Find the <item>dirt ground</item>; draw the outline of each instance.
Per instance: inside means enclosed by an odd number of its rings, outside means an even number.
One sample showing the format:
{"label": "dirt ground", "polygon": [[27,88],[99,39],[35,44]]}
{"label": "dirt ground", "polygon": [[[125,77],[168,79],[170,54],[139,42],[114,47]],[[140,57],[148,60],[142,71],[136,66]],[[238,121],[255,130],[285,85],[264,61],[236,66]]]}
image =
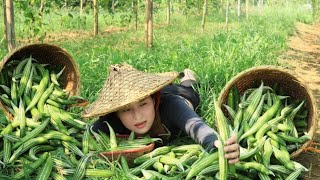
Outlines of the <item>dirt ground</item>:
{"label": "dirt ground", "polygon": [[[317,106],[319,117],[320,111],[320,23],[312,25],[308,25],[300,23],[296,24],[296,30],[294,34],[289,41],[289,50],[282,55],[279,61],[281,65],[287,66],[298,74],[308,85],[314,96]],[[315,144],[320,142],[320,131],[317,127],[317,132],[314,138],[314,144],[312,146],[319,150],[319,153],[311,151],[303,152],[295,159],[302,164],[310,170],[305,177],[306,180],[320,180],[320,144]],[[320,121],[318,121],[318,126],[319,128]]]}

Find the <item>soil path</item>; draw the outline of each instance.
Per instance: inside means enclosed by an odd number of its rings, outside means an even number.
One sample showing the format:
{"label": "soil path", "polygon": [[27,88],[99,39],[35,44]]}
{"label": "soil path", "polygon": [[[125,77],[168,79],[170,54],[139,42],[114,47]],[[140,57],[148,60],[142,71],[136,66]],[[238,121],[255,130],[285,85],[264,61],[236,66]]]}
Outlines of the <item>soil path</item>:
{"label": "soil path", "polygon": [[[289,41],[289,50],[282,55],[279,61],[281,65],[287,66],[298,74],[309,86],[315,98],[317,104],[318,112],[318,116],[320,113],[320,24],[310,25],[299,23],[296,26],[296,30],[294,34]],[[306,175],[305,179],[310,180],[320,180],[320,144],[318,145],[312,145],[318,149],[319,149],[319,153],[311,152],[305,152],[301,154],[295,159],[304,165],[310,170]],[[320,132],[319,127],[318,129],[314,141],[316,143],[320,143]],[[320,121],[318,121],[318,127],[320,126]]]}

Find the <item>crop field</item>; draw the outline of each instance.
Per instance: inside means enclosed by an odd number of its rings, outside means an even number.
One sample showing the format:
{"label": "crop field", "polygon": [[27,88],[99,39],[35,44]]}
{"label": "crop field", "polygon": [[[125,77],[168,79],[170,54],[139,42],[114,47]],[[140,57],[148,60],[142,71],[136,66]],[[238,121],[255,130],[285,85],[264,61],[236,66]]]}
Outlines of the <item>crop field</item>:
{"label": "crop field", "polygon": [[[127,63],[140,70],[147,72],[164,72],[173,71],[180,72],[187,68],[193,69],[201,86],[197,88],[201,101],[198,113],[208,125],[218,131],[216,122],[218,109],[215,105],[215,98],[219,96],[226,85],[233,77],[247,69],[264,65],[272,65],[294,70],[310,87],[316,103],[316,112],[319,107],[319,77],[319,72],[320,26],[316,22],[310,9],[304,1],[267,1],[262,8],[250,1],[246,15],[246,3],[242,1],[241,16],[238,20],[237,1],[230,1],[228,25],[226,25],[225,1],[208,1],[205,28],[201,26],[203,1],[191,1],[185,4],[180,1],[171,1],[171,12],[170,23],[167,22],[166,1],[153,1],[153,40],[152,47],[146,47],[145,16],[145,1],[139,1],[137,20],[135,17],[133,4],[126,1],[102,0],[98,2],[98,34],[94,35],[94,19],[93,4],[87,1],[80,15],[79,10],[79,2],[72,1],[68,4],[59,1],[47,2],[41,16],[38,14],[40,2],[36,0],[28,3],[23,1],[14,1],[15,35],[17,48],[36,43],[52,44],[62,48],[72,56],[78,67],[81,83],[79,96],[91,102],[96,100],[107,77],[110,65],[121,63]],[[26,129],[20,124],[8,131],[11,121],[1,112],[0,159],[0,178],[9,178],[33,179],[34,177],[46,179],[119,179],[135,179],[136,177],[150,179],[154,176],[158,179],[214,179],[221,174],[219,167],[206,175],[191,175],[192,163],[188,166],[180,161],[175,162],[165,159],[171,151],[178,160],[188,151],[177,149],[184,144],[194,144],[190,138],[181,138],[171,143],[166,156],[162,154],[157,158],[146,158],[143,162],[159,161],[164,164],[168,163],[173,170],[169,174],[169,170],[160,171],[163,176],[150,174],[151,165],[145,167],[125,167],[123,158],[111,161],[99,157],[94,153],[102,150],[95,146],[86,144],[93,142],[88,137],[90,133],[90,126],[97,118],[83,119],[79,116],[84,107],[73,107],[64,111],[57,111],[52,107],[47,110],[51,116],[67,113],[76,119],[75,123],[61,120],[66,131],[60,131],[62,127],[50,121],[46,122],[44,117],[41,124],[47,123],[44,131],[31,137],[33,130],[40,127],[40,123]],[[230,175],[229,179],[247,178],[252,179],[283,179],[291,173],[278,172],[276,165],[284,163],[275,156],[271,162],[277,164],[268,166],[262,162],[263,150],[261,153],[243,160],[236,167],[238,175]],[[305,168],[294,167],[297,172],[304,171],[300,179],[319,179],[319,156],[316,152],[317,144],[311,144],[316,150],[303,152],[293,160],[302,163]],[[12,108],[18,118],[29,116],[22,106],[22,100],[16,99],[16,108]],[[10,53],[5,42],[5,38],[1,38],[0,57],[4,59]],[[247,167],[241,163],[248,161],[259,163],[266,169]],[[105,145],[101,134],[93,134],[99,145],[110,149],[110,145]],[[302,117],[304,111],[298,108],[301,102],[294,103],[298,116]],[[257,150],[271,141],[261,138],[260,146],[256,143]],[[118,147],[127,145],[126,141],[118,140]],[[209,154],[213,160],[218,160],[216,152]],[[47,169],[43,166],[32,167],[38,163],[47,164]],[[9,71],[10,67],[5,65],[1,73]],[[319,141],[318,133],[314,134],[314,143]],[[0,19],[4,19],[3,8],[0,8]],[[20,136],[30,136],[28,140],[23,141]],[[208,158],[198,153],[197,158]],[[54,144],[55,149],[49,148],[50,143]],[[301,119],[308,123],[308,116]],[[112,9],[111,3],[119,3]],[[0,31],[0,37],[4,37],[4,31]],[[195,145],[195,149],[201,151],[201,147]],[[292,147],[288,140],[286,148]],[[293,167],[282,165],[287,170]],[[148,142],[158,140],[147,138]],[[259,86],[251,87],[259,91]],[[49,137],[45,141],[40,137]],[[242,140],[240,146],[246,146]],[[242,176],[250,172],[249,177]],[[1,22],[0,29],[5,29]],[[284,94],[273,92],[279,96]],[[240,140],[249,138],[244,136]]]}

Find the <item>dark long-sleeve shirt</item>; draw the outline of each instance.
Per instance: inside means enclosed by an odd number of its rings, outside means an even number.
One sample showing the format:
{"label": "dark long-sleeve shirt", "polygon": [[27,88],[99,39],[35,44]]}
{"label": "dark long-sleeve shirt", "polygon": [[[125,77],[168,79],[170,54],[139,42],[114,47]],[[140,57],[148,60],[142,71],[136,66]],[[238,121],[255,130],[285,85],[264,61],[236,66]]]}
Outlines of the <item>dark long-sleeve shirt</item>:
{"label": "dark long-sleeve shirt", "polygon": [[162,93],[161,96],[160,107],[159,109],[162,122],[169,130],[173,134],[175,134],[181,130],[190,137],[198,143],[202,145],[205,149],[210,150],[214,148],[213,143],[217,138],[215,134],[213,129],[207,125],[199,115],[186,104],[185,99],[180,96],[174,94],[166,93]]}
{"label": "dark long-sleeve shirt", "polygon": [[[181,131],[192,138],[195,141],[200,144],[208,151],[214,148],[213,142],[217,139],[213,129],[206,124],[203,120],[194,110],[190,108],[186,102],[186,99],[181,96],[170,90],[170,86],[161,91],[161,95],[159,109],[160,118],[163,125],[169,130],[172,135],[178,135]],[[100,130],[105,132],[109,132],[106,123],[103,123],[103,121],[107,121],[113,128],[116,133],[123,134],[129,134],[130,132],[121,122],[120,120],[114,120],[116,119],[111,117],[116,114],[101,117],[95,122],[92,129],[96,131]]]}

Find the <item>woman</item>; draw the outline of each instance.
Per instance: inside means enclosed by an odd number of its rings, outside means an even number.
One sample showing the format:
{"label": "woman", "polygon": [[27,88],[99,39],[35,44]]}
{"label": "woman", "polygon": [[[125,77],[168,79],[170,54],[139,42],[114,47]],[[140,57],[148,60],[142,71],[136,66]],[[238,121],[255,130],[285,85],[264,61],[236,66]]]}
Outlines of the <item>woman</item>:
{"label": "woman", "polygon": [[[170,84],[175,80],[178,75],[176,72],[158,73],[158,74],[139,71],[127,64],[118,64],[110,67],[108,78],[97,100],[90,105],[83,113],[83,117],[100,117],[93,125],[93,130],[98,131],[109,132],[106,121],[110,124],[116,133],[121,134],[128,134],[132,131],[138,136],[149,135],[152,137],[160,137],[165,141],[169,141],[173,139],[182,132],[189,136],[198,143],[202,145],[207,151],[216,148],[218,142],[213,129],[208,126],[199,116],[195,111],[199,103],[199,96],[193,88],[197,83],[192,71],[187,69],[180,73],[180,84]],[[229,163],[235,163],[239,161],[239,146],[235,135],[227,140],[225,148],[226,155],[225,157],[229,159]]]}

